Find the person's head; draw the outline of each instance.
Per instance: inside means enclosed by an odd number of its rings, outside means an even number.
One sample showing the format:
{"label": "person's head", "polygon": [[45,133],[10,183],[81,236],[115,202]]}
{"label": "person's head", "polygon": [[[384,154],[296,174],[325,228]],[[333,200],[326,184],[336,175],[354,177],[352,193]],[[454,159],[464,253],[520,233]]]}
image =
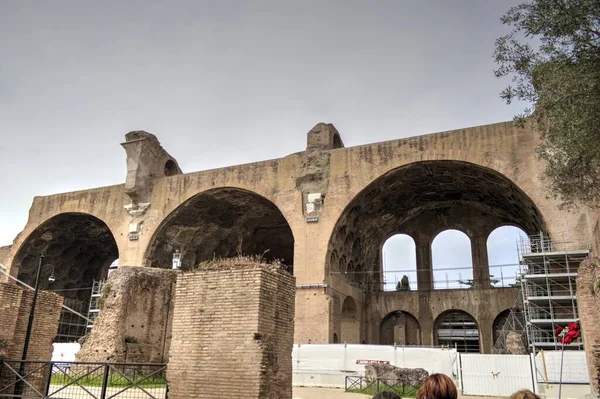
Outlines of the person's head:
{"label": "person's head", "polygon": [[458,394],[456,386],[451,378],[443,374],[431,374],[426,380],[423,386],[417,394],[417,399],[457,399]]}
{"label": "person's head", "polygon": [[513,393],[510,397],[510,399],[540,399],[540,397],[531,391],[526,389],[524,389]]}
{"label": "person's head", "polygon": [[375,395],[372,399],[401,399],[401,397],[395,393],[394,392],[384,391],[386,392],[381,392]]}

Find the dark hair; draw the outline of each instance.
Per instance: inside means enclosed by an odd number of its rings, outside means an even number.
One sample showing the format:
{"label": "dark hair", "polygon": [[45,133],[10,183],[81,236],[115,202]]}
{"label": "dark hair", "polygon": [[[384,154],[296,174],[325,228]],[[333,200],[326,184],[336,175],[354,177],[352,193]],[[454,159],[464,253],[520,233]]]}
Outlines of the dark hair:
{"label": "dark hair", "polygon": [[510,397],[510,399],[540,399],[540,397],[534,393],[529,390],[525,389],[513,393]]}
{"label": "dark hair", "polygon": [[443,374],[431,374],[426,380],[423,386],[417,394],[417,399],[457,399],[458,394],[456,386],[451,378]]}
{"label": "dark hair", "polygon": [[401,397],[397,394],[393,392],[387,391],[383,391],[385,392],[381,392],[375,395],[372,399],[401,399]]}

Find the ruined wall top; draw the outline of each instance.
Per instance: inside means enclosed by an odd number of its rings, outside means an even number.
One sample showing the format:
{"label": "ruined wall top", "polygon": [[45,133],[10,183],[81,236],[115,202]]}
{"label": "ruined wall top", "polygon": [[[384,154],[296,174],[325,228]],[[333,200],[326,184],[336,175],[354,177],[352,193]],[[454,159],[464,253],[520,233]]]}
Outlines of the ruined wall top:
{"label": "ruined wall top", "polygon": [[317,123],[309,132],[307,136],[307,151],[316,150],[328,150],[340,148],[345,148],[339,133],[333,124],[325,123]]}
{"label": "ruined wall top", "polygon": [[124,148],[127,154],[127,173],[125,185],[125,192],[131,202],[128,207],[135,209],[149,205],[152,188],[152,180],[160,177],[177,175],[182,173],[176,160],[163,149],[155,135],[144,131],[132,131],[125,135],[126,141],[121,144]]}

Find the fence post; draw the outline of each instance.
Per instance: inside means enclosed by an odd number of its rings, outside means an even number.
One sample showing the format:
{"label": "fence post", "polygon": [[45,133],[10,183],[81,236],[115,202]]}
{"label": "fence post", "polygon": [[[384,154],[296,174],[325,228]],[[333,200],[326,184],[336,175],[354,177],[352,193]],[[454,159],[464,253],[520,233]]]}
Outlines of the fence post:
{"label": "fence post", "polygon": [[49,367],[47,375],[47,380],[44,394],[46,397],[49,396],[51,383],[52,373],[54,364],[51,362],[49,362],[48,365]]}
{"label": "fence post", "polygon": [[109,365],[110,364],[106,363],[104,365],[104,369],[102,385],[101,390],[101,399],[106,399],[106,393],[108,384],[109,374]]}
{"label": "fence post", "polygon": [[376,392],[379,393],[380,391],[380,381],[378,377],[376,380]]}

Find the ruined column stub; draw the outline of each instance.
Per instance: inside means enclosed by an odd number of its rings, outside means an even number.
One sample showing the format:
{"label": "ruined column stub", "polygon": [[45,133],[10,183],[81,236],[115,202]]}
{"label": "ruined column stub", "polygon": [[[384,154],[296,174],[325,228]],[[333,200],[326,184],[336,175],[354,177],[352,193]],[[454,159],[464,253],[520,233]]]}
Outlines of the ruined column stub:
{"label": "ruined column stub", "polygon": [[214,268],[182,273],[177,276],[172,324],[172,338],[168,364],[169,399],[191,398],[235,398],[239,397],[257,399],[269,398],[292,399],[292,354],[294,331],[295,279],[283,270],[269,265],[233,261],[239,264],[217,263]]}
{"label": "ruined column stub", "polygon": [[318,123],[308,132],[307,139],[307,150],[328,150],[340,148],[345,148],[339,133],[333,124],[323,123]]}
{"label": "ruined column stub", "polygon": [[183,174],[176,160],[163,149],[155,135],[149,133],[144,131],[133,131],[125,134],[126,140],[122,145],[125,149],[127,156],[127,173],[125,185],[125,194],[130,198],[130,203],[125,206],[131,212],[143,210],[149,206],[153,179],[171,175]]}

